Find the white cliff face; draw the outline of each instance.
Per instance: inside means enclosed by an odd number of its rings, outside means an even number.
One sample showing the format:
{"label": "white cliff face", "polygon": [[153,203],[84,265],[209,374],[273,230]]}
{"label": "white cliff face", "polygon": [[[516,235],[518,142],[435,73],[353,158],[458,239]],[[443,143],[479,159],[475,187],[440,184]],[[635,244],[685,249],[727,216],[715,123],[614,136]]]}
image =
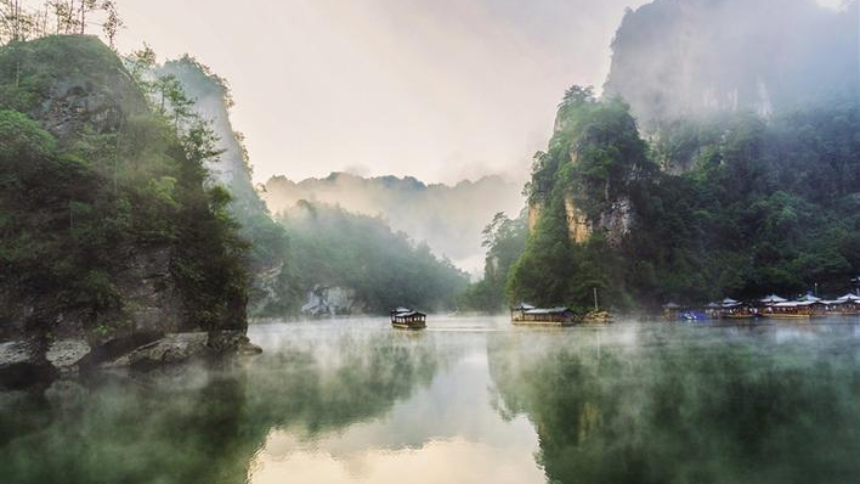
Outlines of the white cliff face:
{"label": "white cliff face", "polygon": [[250,171],[240,135],[234,131],[230,118],[230,93],[225,81],[203,69],[207,69],[190,58],[184,58],[177,61],[168,62],[158,70],[157,75],[174,75],[180,82],[187,96],[195,101],[194,109],[200,117],[208,122],[218,138],[217,149],[223,152],[217,157],[207,162],[206,167],[211,174],[211,182],[227,187],[239,203],[256,202],[257,195],[254,190]]}
{"label": "white cliff face", "polygon": [[338,287],[329,287],[318,285],[308,292],[307,297],[307,303],[301,308],[301,312],[306,315],[315,317],[357,314],[362,313],[363,307],[356,300],[355,291],[350,289]]}

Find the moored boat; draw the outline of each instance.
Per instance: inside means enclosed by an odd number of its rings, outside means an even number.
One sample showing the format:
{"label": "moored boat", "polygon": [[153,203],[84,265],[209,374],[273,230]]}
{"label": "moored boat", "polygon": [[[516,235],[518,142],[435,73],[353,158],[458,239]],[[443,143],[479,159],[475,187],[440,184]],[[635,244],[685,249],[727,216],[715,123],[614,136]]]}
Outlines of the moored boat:
{"label": "moored boat", "polygon": [[762,312],[762,316],[774,319],[797,320],[810,319],[816,312],[815,307],[820,305],[819,301],[806,300],[802,301],[783,302],[770,305]]}
{"label": "moored boat", "polygon": [[568,308],[564,307],[550,308],[545,309],[539,308],[525,304],[522,304],[511,309],[511,317],[513,325],[534,326],[552,326],[561,327],[574,325],[576,322],[576,316],[574,312]]}
{"label": "moored boat", "polygon": [[426,328],[426,314],[406,308],[400,307],[391,311],[391,323],[393,327],[400,329],[422,329]]}

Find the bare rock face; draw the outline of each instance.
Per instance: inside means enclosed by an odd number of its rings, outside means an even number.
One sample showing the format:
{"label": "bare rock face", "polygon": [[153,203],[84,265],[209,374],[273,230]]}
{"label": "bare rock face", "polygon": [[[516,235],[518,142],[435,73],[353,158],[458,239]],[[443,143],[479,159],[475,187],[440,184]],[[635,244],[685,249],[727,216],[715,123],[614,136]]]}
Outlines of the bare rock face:
{"label": "bare rock face", "polygon": [[34,345],[21,341],[8,341],[10,342],[0,343],[0,370],[17,365],[36,362],[37,352]]}
{"label": "bare rock face", "polygon": [[118,278],[118,289],[129,302],[126,307],[130,324],[128,330],[134,333],[147,332],[175,332],[192,328],[182,328],[183,319],[182,314],[184,308],[181,295],[170,272],[172,247],[151,247],[145,250],[130,249],[125,267]]}
{"label": "bare rock face", "polygon": [[185,363],[198,359],[233,354],[250,355],[259,354],[262,350],[251,343],[242,331],[217,331],[213,332],[170,333],[153,342],[143,345],[116,359],[102,364],[106,368],[127,368],[144,370]]}
{"label": "bare rock face", "polygon": [[53,87],[51,95],[34,114],[37,119],[41,119],[46,129],[61,138],[80,131],[85,126],[94,126],[101,131],[108,131],[118,129],[125,115],[120,100],[128,102],[142,111],[146,107],[142,99],[134,99],[133,80],[119,77],[132,85],[117,84],[100,90],[92,83],[82,79],[65,80],[56,83]]}
{"label": "bare rock face", "polygon": [[316,317],[358,313],[363,308],[357,307],[354,290],[337,287],[329,287],[317,285],[307,295],[308,301],[302,308],[302,313],[307,315]]}
{"label": "bare rock face", "polygon": [[49,346],[45,356],[48,362],[55,368],[62,373],[76,373],[78,370],[78,364],[90,353],[91,349],[90,345],[83,339],[66,339],[53,342]]}
{"label": "bare rock face", "polygon": [[587,218],[576,206],[573,196],[569,194],[565,197],[565,210],[569,236],[571,241],[577,243],[584,243],[590,238],[592,231],[592,227]]}
{"label": "bare rock face", "polygon": [[206,353],[209,336],[207,333],[199,332],[197,333],[180,333],[168,334],[156,341],[138,348],[114,361],[105,364],[106,367],[126,367],[146,369],[163,365],[177,364],[188,361],[193,357]]}
{"label": "bare rock face", "polygon": [[599,224],[600,228],[607,234],[607,239],[611,245],[616,247],[620,245],[625,237],[630,233],[633,221],[633,212],[632,205],[629,199],[622,199],[612,204],[609,210],[602,214]]}
{"label": "bare rock face", "polygon": [[[86,130],[94,130],[98,132],[112,132],[118,130],[128,117],[143,113],[148,110],[146,101],[136,82],[124,68],[121,61],[110,53],[97,37],[81,36],[70,36],[55,41],[57,45],[51,54],[59,57],[43,57],[49,48],[33,51],[35,63],[52,63],[56,71],[46,78],[51,80],[42,87],[46,95],[41,103],[34,106],[30,113],[31,117],[40,121],[44,128],[62,140],[67,139]],[[64,58],[80,54],[85,57],[76,62],[87,67],[74,67],[75,62]]]}

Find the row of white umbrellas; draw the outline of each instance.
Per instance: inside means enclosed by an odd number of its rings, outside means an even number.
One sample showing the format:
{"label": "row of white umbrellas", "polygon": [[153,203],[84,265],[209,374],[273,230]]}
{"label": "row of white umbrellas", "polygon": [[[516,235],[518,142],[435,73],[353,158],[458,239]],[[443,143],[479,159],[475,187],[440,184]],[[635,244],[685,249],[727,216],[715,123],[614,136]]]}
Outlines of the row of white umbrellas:
{"label": "row of white umbrellas", "polygon": [[[811,294],[808,294],[796,301],[790,301],[777,295],[773,294],[759,301],[766,305],[799,304],[810,304],[820,302],[827,304],[835,304],[856,303],[860,302],[860,295],[852,294],[847,294],[835,300],[829,301],[817,297]],[[741,305],[741,302],[730,298],[726,298],[721,303],[713,302],[706,306],[707,309],[734,308]],[[663,307],[669,309],[676,309],[682,307],[674,303],[669,303]]]}
{"label": "row of white umbrellas", "polygon": [[808,294],[796,301],[791,302],[776,295],[772,295],[760,300],[762,303],[771,305],[790,304],[810,304],[820,302],[826,304],[836,304],[855,303],[860,302],[860,296],[850,293],[834,300],[826,300],[817,297],[811,294]]}

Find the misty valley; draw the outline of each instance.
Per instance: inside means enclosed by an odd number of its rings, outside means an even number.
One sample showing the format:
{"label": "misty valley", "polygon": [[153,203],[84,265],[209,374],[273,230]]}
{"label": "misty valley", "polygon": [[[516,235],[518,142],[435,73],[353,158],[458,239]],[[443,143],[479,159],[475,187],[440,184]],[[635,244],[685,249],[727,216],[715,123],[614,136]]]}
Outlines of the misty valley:
{"label": "misty valley", "polygon": [[0,482],[15,484],[90,483],[447,483],[860,483],[860,227],[860,2],[855,0],[556,0],[501,2],[487,0],[254,2],[240,8],[202,0],[0,0]]}

